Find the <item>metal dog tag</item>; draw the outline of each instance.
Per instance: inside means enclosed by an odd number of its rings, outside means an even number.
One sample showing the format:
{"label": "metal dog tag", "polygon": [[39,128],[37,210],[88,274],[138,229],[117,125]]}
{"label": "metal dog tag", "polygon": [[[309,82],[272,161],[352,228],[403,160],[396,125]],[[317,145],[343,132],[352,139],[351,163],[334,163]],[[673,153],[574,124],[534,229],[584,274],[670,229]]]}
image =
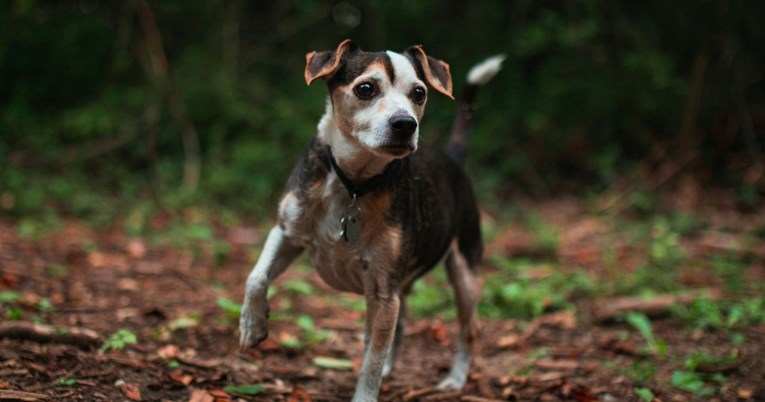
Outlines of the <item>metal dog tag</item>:
{"label": "metal dog tag", "polygon": [[361,236],[361,219],[355,216],[350,215],[342,218],[341,221],[342,230],[341,233],[341,238],[348,243],[354,244],[358,241]]}
{"label": "metal dog tag", "polygon": [[360,239],[362,229],[361,210],[357,205],[355,205],[355,201],[347,208],[344,216],[340,219],[341,229],[340,238],[348,243],[355,244]]}

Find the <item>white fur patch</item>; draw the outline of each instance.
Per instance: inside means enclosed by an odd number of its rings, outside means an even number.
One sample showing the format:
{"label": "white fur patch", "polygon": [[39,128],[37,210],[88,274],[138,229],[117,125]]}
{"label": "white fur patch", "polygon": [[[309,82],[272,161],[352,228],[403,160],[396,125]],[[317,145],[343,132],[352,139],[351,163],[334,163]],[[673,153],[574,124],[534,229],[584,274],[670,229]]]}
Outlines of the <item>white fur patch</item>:
{"label": "white fur patch", "polygon": [[477,85],[484,85],[489,81],[500,71],[502,62],[505,60],[506,56],[502,54],[493,56],[474,66],[468,73],[467,79],[470,84]]}

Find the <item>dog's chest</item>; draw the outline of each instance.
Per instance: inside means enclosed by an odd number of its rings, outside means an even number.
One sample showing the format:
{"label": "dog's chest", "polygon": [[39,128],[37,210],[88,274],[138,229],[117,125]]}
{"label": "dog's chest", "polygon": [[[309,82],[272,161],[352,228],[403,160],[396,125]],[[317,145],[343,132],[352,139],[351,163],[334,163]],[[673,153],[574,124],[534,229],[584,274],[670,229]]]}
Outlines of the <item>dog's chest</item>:
{"label": "dog's chest", "polygon": [[342,227],[341,220],[348,215],[350,200],[341,184],[332,174],[327,179],[314,184],[300,198],[290,191],[282,200],[279,209],[279,219],[287,235],[306,248],[310,256],[312,264],[326,283],[339,290],[364,293],[364,276],[370,268],[376,270],[391,270],[400,254],[401,242],[400,228],[386,221],[385,214],[390,204],[390,196],[386,194],[379,195],[366,195],[358,200],[359,238],[354,242],[348,242],[341,238]]}

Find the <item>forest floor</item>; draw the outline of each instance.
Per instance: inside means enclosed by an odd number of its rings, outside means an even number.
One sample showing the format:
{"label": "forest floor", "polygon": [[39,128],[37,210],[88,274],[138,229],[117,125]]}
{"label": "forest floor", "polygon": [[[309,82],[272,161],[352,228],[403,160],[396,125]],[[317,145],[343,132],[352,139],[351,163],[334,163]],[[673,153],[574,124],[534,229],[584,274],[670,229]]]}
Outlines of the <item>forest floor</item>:
{"label": "forest floor", "polygon": [[[575,199],[564,198],[517,207],[503,218],[484,216],[487,244],[477,357],[464,392],[439,393],[432,388],[449,369],[456,326],[442,267],[426,278],[411,297],[411,314],[395,373],[382,384],[381,401],[765,401],[765,209],[741,212],[722,204],[699,211],[627,216],[595,208]],[[237,342],[237,317],[244,281],[259,252],[265,228],[240,222],[224,224],[190,209],[176,216],[157,214],[146,219],[136,235],[134,215],[107,228],[96,229],[79,220],[61,218],[51,227],[30,219],[0,218],[0,401],[346,401],[352,395],[362,350],[363,300],[328,288],[303,259],[275,282],[271,303],[270,337],[256,349],[240,353]]]}

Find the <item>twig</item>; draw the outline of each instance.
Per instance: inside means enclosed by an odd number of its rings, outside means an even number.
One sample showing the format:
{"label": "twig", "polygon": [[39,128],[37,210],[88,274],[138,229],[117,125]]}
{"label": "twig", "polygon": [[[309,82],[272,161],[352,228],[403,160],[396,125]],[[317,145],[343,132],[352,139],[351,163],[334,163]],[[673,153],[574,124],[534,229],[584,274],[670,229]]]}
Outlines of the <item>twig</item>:
{"label": "twig", "polygon": [[612,322],[625,313],[632,311],[642,313],[650,317],[659,317],[667,315],[671,306],[677,304],[688,304],[702,296],[713,298],[719,298],[719,294],[711,291],[705,292],[694,292],[690,294],[680,295],[661,295],[648,299],[644,299],[629,297],[621,298],[602,303],[602,307],[598,308],[594,314],[596,323],[605,323]]}
{"label": "twig", "polygon": [[14,401],[33,402],[42,400],[46,400],[50,399],[47,395],[43,394],[28,392],[12,390],[0,390],[0,401]]}
{"label": "twig", "polygon": [[36,324],[28,322],[2,322],[0,325],[0,339],[5,338],[25,340],[30,340],[42,343],[60,343],[73,345],[88,349],[99,345],[103,343],[103,338],[97,333],[89,329],[78,327],[72,327],[58,328],[46,325]]}

